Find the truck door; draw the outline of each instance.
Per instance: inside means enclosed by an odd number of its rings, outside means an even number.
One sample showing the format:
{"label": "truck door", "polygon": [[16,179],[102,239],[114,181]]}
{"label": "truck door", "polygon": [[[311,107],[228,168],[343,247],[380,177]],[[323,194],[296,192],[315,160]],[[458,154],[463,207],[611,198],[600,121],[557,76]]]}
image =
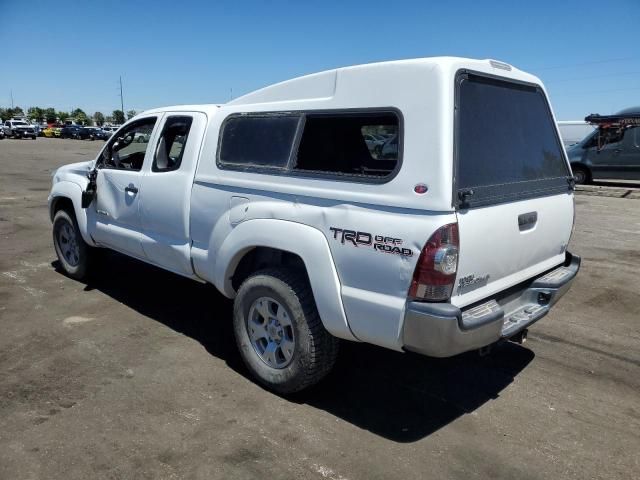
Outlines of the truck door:
{"label": "truck door", "polygon": [[154,116],[141,119],[127,126],[115,134],[102,152],[96,180],[96,221],[93,236],[98,243],[134,257],[144,258],[140,237],[141,227],[139,209],[139,198],[141,194],[142,166],[151,162],[152,153],[148,152],[151,138],[158,118]]}
{"label": "truck door", "polygon": [[193,112],[171,112],[165,116],[159,128],[159,133],[148,165],[145,165],[142,186],[144,193],[141,199],[140,209],[142,228],[141,242],[144,253],[150,261],[174,272],[188,276],[193,276],[190,257],[190,229],[189,220],[192,184],[207,119],[205,113]]}
{"label": "truck door", "polygon": [[622,147],[618,153],[618,163],[620,167],[620,172],[616,178],[634,180],[640,179],[640,127],[631,127],[626,130],[622,143]]}

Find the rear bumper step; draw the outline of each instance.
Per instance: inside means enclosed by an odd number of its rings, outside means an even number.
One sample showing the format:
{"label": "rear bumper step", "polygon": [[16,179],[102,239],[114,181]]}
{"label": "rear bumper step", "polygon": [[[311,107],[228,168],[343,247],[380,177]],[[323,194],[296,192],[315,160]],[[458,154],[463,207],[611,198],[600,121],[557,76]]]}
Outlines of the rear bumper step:
{"label": "rear bumper step", "polygon": [[550,309],[568,290],[580,267],[581,258],[567,252],[565,263],[546,273],[534,278],[512,291],[504,292],[471,307],[462,310],[450,303],[433,303],[411,302],[407,305],[402,333],[404,349],[436,357],[447,357],[486,346],[503,339],[508,339],[516,335],[546,315]]}

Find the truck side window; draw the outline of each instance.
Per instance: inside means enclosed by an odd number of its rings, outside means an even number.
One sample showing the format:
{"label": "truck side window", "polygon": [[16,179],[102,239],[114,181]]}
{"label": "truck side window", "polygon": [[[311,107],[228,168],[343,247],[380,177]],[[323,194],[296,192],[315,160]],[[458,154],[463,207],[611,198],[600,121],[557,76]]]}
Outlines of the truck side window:
{"label": "truck side window", "polygon": [[223,124],[218,157],[218,162],[223,165],[233,165],[243,167],[282,168],[287,167],[301,115],[271,114],[269,115],[238,115],[229,117]]}
{"label": "truck side window", "polygon": [[139,171],[142,167],[144,159],[148,146],[151,134],[156,122],[156,117],[148,117],[140,120],[128,126],[119,132],[112,138],[102,154],[102,166],[106,168],[121,169]]}
{"label": "truck side window", "polygon": [[170,116],[165,122],[155,154],[152,167],[152,171],[157,172],[173,171],[179,169],[182,159],[193,119],[189,116]]}
{"label": "truck side window", "polygon": [[363,175],[377,177],[389,176],[397,167],[399,156],[399,118],[394,112],[366,113],[346,113],[307,113],[306,119],[295,163],[294,170],[300,170],[341,175]]}
{"label": "truck side window", "polygon": [[337,177],[350,177],[354,181],[376,181],[382,179],[389,179],[399,166],[402,149],[402,141],[400,127],[400,116],[395,110],[346,111],[247,113],[230,115],[222,125],[217,159],[219,167],[240,168],[244,170],[272,170],[281,174],[315,175]]}

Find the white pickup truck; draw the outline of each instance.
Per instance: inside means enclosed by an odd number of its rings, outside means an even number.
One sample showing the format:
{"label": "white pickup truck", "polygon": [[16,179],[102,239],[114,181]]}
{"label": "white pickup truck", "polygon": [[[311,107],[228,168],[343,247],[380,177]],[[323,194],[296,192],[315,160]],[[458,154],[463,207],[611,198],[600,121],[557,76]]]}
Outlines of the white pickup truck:
{"label": "white pickup truck", "polygon": [[13,137],[18,139],[30,137],[35,141],[39,132],[38,127],[30,124],[22,120],[18,120],[12,119],[4,122],[3,130],[6,137]]}
{"label": "white pickup truck", "polygon": [[[379,63],[331,70],[273,85],[221,105],[181,106],[145,111],[122,126],[93,161],[63,166],[54,173],[49,203],[55,249],[64,272],[78,280],[88,273],[95,248],[109,248],[192,279],[213,284],[234,303],[234,332],[244,362],[260,384],[281,393],[298,391],[320,380],[334,364],[340,339],[365,342],[400,351],[408,350],[442,358],[509,339],[522,340],[528,327],[545,315],[568,289],[579,268],[580,258],[567,252],[574,219],[573,178],[541,80],[502,62],[443,57]],[[370,134],[381,142],[365,142]],[[136,142],[143,134],[149,142]]]}

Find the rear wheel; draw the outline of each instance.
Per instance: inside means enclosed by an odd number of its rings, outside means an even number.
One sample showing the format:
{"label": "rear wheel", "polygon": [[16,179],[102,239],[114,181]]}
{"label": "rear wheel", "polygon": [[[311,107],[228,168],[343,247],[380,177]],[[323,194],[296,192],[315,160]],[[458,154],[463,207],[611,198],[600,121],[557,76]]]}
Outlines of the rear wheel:
{"label": "rear wheel", "polygon": [[582,184],[580,185],[586,184],[591,182],[591,176],[589,170],[584,167],[579,165],[574,165],[576,166],[572,166],[572,169],[576,184]]}
{"label": "rear wheel", "polygon": [[54,247],[59,261],[62,268],[67,275],[78,280],[82,280],[86,277],[88,270],[92,248],[84,242],[81,235],[74,215],[62,209],[55,213],[53,224],[53,237]]}
{"label": "rear wheel", "polygon": [[318,382],[329,372],[336,360],[338,349],[338,340],[326,331],[319,317],[307,278],[303,273],[286,269],[271,269],[257,272],[244,281],[238,291],[234,304],[234,332],[237,344],[244,362],[257,381],[267,388],[282,394],[287,394],[302,390]]}

